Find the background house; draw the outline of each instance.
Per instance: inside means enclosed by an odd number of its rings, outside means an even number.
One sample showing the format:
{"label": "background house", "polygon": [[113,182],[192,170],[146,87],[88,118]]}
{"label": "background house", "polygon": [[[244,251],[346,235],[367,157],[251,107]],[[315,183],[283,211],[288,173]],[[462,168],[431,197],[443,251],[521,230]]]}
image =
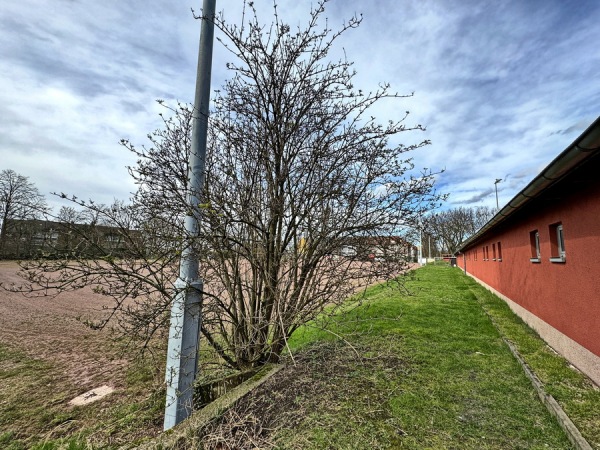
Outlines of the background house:
{"label": "background house", "polygon": [[354,236],[346,241],[339,249],[338,256],[353,257],[364,260],[377,260],[416,262],[419,249],[404,238],[399,236]]}
{"label": "background house", "polygon": [[515,312],[533,328],[557,351],[600,385],[600,117],[574,142],[568,147],[484,226],[473,236],[460,245],[458,262],[468,274],[503,298]]}
{"label": "background house", "polygon": [[[0,258],[9,259],[25,259],[42,256],[55,257],[74,255],[83,256],[100,256],[106,254],[121,255],[125,253],[129,244],[122,230],[108,226],[71,223],[32,219],[25,220],[7,219],[6,234],[0,254]],[[137,236],[136,231],[129,231],[128,236]]]}

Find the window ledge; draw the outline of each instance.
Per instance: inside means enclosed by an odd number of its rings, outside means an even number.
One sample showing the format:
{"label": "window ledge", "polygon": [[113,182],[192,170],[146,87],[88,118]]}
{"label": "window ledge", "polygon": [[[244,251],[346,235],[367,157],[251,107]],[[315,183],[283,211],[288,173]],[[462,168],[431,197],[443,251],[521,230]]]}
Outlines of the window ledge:
{"label": "window ledge", "polygon": [[540,263],[541,261],[541,259],[539,258],[530,258],[530,262],[535,263]]}
{"label": "window ledge", "polygon": [[564,263],[566,262],[566,258],[564,257],[551,257],[553,258],[549,258],[549,261],[553,263]]}
{"label": "window ledge", "polygon": [[502,262],[502,258],[498,258],[497,260],[498,262]]}

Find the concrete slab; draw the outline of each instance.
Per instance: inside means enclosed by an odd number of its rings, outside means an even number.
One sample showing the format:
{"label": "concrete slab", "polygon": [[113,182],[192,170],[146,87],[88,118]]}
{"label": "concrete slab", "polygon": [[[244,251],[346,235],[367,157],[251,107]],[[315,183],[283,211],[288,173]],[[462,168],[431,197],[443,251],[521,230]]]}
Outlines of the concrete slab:
{"label": "concrete slab", "polygon": [[96,388],[85,393],[73,399],[68,404],[74,406],[79,406],[88,404],[99,400],[109,394],[114,392],[114,388],[107,385],[103,385],[103,386]]}

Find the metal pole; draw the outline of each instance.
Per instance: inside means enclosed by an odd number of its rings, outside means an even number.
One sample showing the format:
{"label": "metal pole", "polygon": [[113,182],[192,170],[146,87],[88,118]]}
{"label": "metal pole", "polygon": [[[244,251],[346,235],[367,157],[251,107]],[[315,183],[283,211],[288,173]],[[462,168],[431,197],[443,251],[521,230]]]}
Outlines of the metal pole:
{"label": "metal pole", "polygon": [[419,266],[421,266],[423,265],[422,260],[422,243],[423,245],[422,238],[422,224],[423,223],[419,222],[419,236],[420,240],[419,245],[419,257],[418,255],[419,261]]}
{"label": "metal pole", "polygon": [[428,259],[431,259],[431,235],[428,235]]}
{"label": "metal pole", "polygon": [[501,179],[496,179],[495,183],[494,181],[495,187],[496,196],[497,210],[499,209],[498,195],[497,184],[503,180]]}
{"label": "metal pole", "polygon": [[198,346],[201,322],[201,293],[203,285],[198,273],[199,264],[195,241],[199,231],[201,192],[205,177],[204,173],[210,96],[210,83],[214,34],[215,0],[204,0],[203,4],[196,84],[193,114],[191,151],[189,164],[188,209],[184,224],[185,229],[184,244],[181,257],[179,278],[175,281],[176,293],[172,304],[166,370],[166,386],[167,384],[164,430],[168,430],[189,416],[193,408],[193,386],[196,375],[198,359]]}

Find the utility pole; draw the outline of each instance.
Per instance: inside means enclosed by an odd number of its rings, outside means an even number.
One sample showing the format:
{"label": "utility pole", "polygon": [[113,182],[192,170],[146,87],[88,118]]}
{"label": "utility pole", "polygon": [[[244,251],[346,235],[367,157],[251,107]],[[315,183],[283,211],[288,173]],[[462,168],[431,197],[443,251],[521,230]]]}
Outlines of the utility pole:
{"label": "utility pole", "polygon": [[428,238],[428,258],[431,259],[431,236],[429,233]]}
{"label": "utility pole", "polygon": [[215,9],[216,0],[204,0],[203,4],[196,84],[193,114],[191,150],[188,175],[188,190],[187,199],[189,207],[184,224],[185,229],[184,244],[181,255],[179,277],[175,282],[176,292],[172,305],[166,369],[166,386],[167,384],[164,430],[168,430],[189,416],[193,408],[193,386],[196,375],[198,359],[198,346],[201,323],[201,295],[203,283],[199,276],[199,266],[196,241],[198,236],[200,216],[201,192],[205,177],[205,161],[209,108]]}
{"label": "utility pole", "polygon": [[495,183],[494,181],[495,186],[496,200],[497,206],[497,210],[499,210],[498,195],[498,193],[497,184],[503,180],[501,179],[496,179]]}
{"label": "utility pole", "polygon": [[423,251],[422,246],[423,248],[422,229],[422,222],[420,218],[419,223],[419,253],[418,257],[419,261],[419,266],[423,266],[422,259]]}

